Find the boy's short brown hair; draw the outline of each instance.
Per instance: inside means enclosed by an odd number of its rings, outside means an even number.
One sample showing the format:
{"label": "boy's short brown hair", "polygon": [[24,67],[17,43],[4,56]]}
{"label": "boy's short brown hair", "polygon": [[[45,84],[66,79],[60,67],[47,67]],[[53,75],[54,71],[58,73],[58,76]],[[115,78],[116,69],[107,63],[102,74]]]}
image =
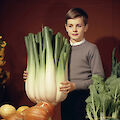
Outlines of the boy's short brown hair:
{"label": "boy's short brown hair", "polygon": [[67,13],[65,17],[65,22],[67,25],[67,20],[70,19],[76,18],[79,17],[83,17],[84,24],[86,25],[88,22],[88,15],[83,9],[79,8],[73,8],[71,9],[67,12]]}

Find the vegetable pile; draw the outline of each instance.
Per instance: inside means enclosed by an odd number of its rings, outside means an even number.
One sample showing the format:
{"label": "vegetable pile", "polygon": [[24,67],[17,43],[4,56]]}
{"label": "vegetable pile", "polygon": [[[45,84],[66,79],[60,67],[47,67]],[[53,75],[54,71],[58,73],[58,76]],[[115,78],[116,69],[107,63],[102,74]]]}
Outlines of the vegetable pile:
{"label": "vegetable pile", "polygon": [[[38,34],[29,33],[28,36],[25,36],[25,41],[27,52],[27,70],[28,74],[27,79],[25,83],[25,87],[26,93],[28,97],[31,101],[36,103],[39,104],[43,102],[50,103],[54,105],[66,99],[67,95],[59,90],[60,86],[60,82],[67,80],[68,80],[68,62],[70,50],[70,45],[68,41],[65,37],[64,38],[60,32],[56,33],[58,34],[53,34],[53,33],[52,29],[46,26],[41,30],[43,31],[36,33]],[[43,112],[45,111],[42,112],[38,111],[41,113],[41,117]],[[41,119],[44,120],[48,120],[46,119]],[[46,112],[49,114],[47,110]],[[36,109],[38,108],[37,106]]]}
{"label": "vegetable pile", "polygon": [[89,87],[90,91],[90,95],[86,100],[87,106],[86,104],[87,118],[89,118],[91,120],[119,120],[120,118],[120,62],[118,62],[115,56],[115,48],[113,49],[112,58],[112,71],[110,77],[109,77],[105,79],[100,76],[96,75],[94,75],[92,76],[93,84],[92,83]]}
{"label": "vegetable pile", "polygon": [[35,105],[31,107],[25,106],[20,106],[20,107],[16,109],[15,107],[9,104],[5,104],[0,107],[0,117],[1,117],[5,120],[51,120],[51,116],[53,115],[54,111],[54,105],[50,103],[43,102],[39,102],[41,103],[38,103]]}
{"label": "vegetable pile", "polygon": [[4,104],[0,106],[0,117],[4,119],[1,120],[24,120],[23,117],[24,119],[24,114],[22,113],[24,113],[26,109],[31,108],[27,106],[21,106],[16,109],[13,105],[8,104]]}

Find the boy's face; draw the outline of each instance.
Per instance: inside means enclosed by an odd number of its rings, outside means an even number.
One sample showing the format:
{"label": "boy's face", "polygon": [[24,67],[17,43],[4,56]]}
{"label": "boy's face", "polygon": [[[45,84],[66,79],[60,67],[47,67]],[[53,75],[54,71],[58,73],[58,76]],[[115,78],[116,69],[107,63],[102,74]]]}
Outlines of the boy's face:
{"label": "boy's face", "polygon": [[65,24],[66,30],[67,31],[71,41],[73,42],[77,42],[81,41],[84,37],[84,33],[87,31],[88,27],[88,25],[84,25],[83,18],[84,17],[79,17],[72,19],[68,19],[67,22],[66,26]]}

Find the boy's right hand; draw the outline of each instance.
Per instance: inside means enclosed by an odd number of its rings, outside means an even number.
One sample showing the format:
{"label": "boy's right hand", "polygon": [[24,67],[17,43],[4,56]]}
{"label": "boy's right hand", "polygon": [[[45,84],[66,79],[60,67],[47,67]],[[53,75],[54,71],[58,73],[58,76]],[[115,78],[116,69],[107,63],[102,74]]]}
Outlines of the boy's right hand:
{"label": "boy's right hand", "polygon": [[23,74],[23,79],[25,79],[26,80],[28,76],[28,72],[25,70]]}

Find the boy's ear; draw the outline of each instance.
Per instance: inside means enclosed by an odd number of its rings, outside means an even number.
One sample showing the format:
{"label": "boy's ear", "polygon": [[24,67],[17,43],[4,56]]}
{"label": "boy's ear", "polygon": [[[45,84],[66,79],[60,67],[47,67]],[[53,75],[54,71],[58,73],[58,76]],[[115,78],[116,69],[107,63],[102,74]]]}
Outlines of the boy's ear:
{"label": "boy's ear", "polygon": [[88,29],[88,24],[86,24],[84,31],[86,32]]}

